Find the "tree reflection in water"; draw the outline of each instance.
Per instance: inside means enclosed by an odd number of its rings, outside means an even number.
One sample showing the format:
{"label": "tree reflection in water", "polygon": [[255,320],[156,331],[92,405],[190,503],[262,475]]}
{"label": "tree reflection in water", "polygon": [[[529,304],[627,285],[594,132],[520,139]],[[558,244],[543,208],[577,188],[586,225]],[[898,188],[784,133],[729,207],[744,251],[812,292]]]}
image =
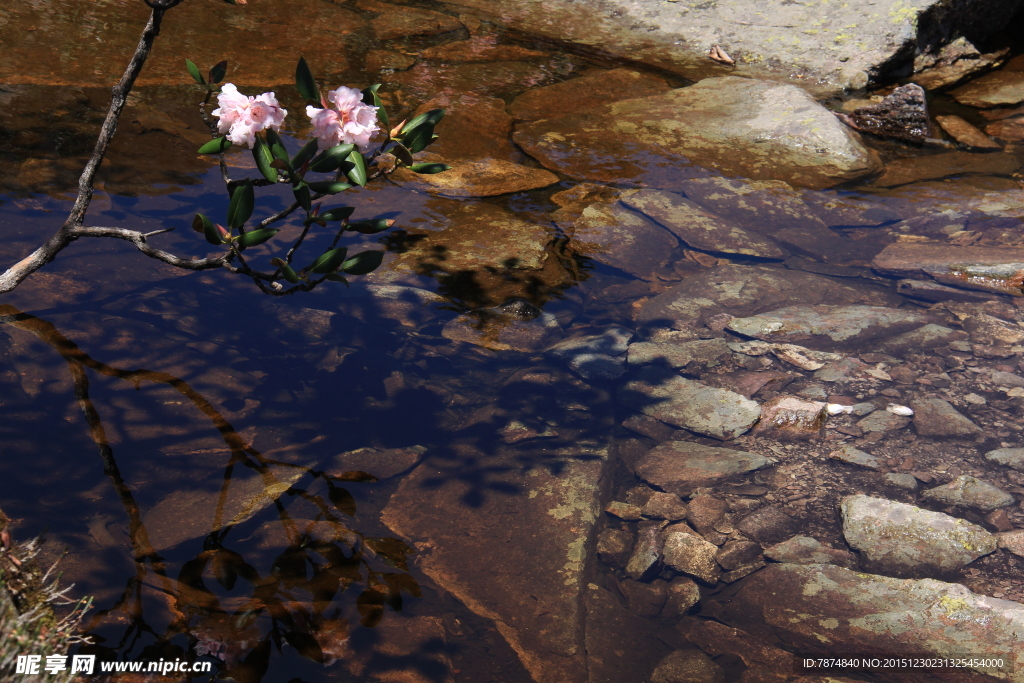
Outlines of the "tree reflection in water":
{"label": "tree reflection in water", "polygon": [[[138,651],[134,659],[150,661],[162,659],[212,660],[221,673],[243,683],[262,681],[274,652],[287,644],[309,660],[327,664],[348,656],[349,615],[365,627],[375,627],[388,609],[402,611],[403,594],[420,597],[420,587],[408,571],[407,558],[414,550],[397,538],[367,536],[349,525],[356,512],[355,500],[342,483],[377,481],[365,471],[331,475],[307,466],[270,459],[245,442],[213,405],[181,379],[167,373],[141,369],[125,370],[94,360],[47,321],[7,305],[0,305],[0,323],[34,334],[64,358],[74,384],[75,397],[87,421],[91,438],[128,518],[135,571],[115,604],[86,619],[86,633],[111,622],[126,626],[116,643],[94,633],[94,642],[79,649],[107,660],[128,659],[144,637],[156,641]],[[128,382],[138,388],[145,382],[168,385],[183,395],[218,431],[231,453],[215,513],[200,553],[177,569],[154,549],[134,494],[121,475],[98,409],[89,396],[89,371]],[[245,547],[227,548],[226,541],[236,524],[222,521],[233,474],[239,466],[257,472],[273,505],[286,543],[263,574],[245,558]],[[326,499],[280,480],[270,468],[295,468],[327,485]],[[299,497],[319,510],[314,520],[292,518],[286,508],[284,497]],[[146,619],[151,601],[142,599],[144,588],[161,596],[164,604],[158,621],[170,621],[162,630]],[[354,600],[340,599],[347,590]]]}

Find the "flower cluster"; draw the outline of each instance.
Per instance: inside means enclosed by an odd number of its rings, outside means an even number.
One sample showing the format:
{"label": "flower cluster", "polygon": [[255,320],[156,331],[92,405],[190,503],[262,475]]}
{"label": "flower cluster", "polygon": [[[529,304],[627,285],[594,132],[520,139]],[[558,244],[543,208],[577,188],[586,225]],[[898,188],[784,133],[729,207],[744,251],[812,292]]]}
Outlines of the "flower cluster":
{"label": "flower cluster", "polygon": [[[328,149],[342,143],[356,144],[362,152],[368,151],[370,140],[380,129],[377,122],[377,107],[367,105],[362,102],[362,93],[358,90],[342,86],[327,93],[327,100],[333,105],[329,108],[307,107],[307,114],[313,123],[313,133],[320,149]],[[218,130],[234,144],[253,147],[255,143],[255,134],[265,129],[279,130],[287,113],[279,104],[273,92],[264,93],[256,97],[246,96],[238,92],[237,87],[231,83],[227,83],[222,88],[218,98],[219,108],[211,113],[219,119]]]}
{"label": "flower cluster", "polygon": [[380,130],[377,121],[377,107],[367,105],[362,102],[362,93],[358,90],[342,86],[327,93],[327,99],[334,107],[323,109],[308,105],[306,111],[313,124],[313,134],[318,140],[319,149],[328,149],[342,143],[356,144],[362,152],[366,152],[371,138]]}

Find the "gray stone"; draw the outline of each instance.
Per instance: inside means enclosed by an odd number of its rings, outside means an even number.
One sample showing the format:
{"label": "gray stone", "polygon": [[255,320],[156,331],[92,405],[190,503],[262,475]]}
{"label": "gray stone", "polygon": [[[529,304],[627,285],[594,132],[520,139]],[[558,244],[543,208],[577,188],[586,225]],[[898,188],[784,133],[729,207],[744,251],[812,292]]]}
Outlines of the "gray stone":
{"label": "gray stone", "polygon": [[948,574],[996,549],[996,540],[994,536],[977,525],[940,513],[928,511],[911,505],[863,495],[847,496],[841,502],[844,537],[850,546],[862,552],[867,563],[888,573],[904,576],[909,575]]}
{"label": "gray stone", "polygon": [[604,512],[620,519],[628,521],[638,521],[641,517],[641,511],[639,506],[619,501],[612,501],[604,508]]}
{"label": "gray stone", "polygon": [[760,469],[775,464],[774,460],[757,454],[681,441],[666,441],[640,457],[635,466],[636,474],[647,482],[664,490],[682,496],[688,495],[697,488],[713,485],[730,478]]}
{"label": "gray stone", "polygon": [[675,342],[639,342],[631,344],[628,349],[628,363],[632,366],[654,363],[665,363],[673,369],[689,368],[694,369],[708,369],[720,365],[722,360],[729,356],[730,350],[724,338]]}
{"label": "gray stone", "polygon": [[905,427],[910,424],[910,418],[903,416],[897,415],[885,410],[877,410],[855,424],[866,433],[875,432],[883,433],[897,430]]}
{"label": "gray stone", "polygon": [[639,525],[637,537],[632,553],[626,567],[626,575],[635,580],[648,580],[659,573],[662,558],[663,540],[659,524],[655,522],[644,522]]}
{"label": "gray stone", "polygon": [[997,386],[1002,387],[1009,387],[1024,388],[1024,377],[1013,373],[993,370],[989,375],[991,382]]}
{"label": "gray stone", "polygon": [[917,479],[911,474],[907,473],[888,473],[882,476],[883,482],[892,486],[909,491],[916,491],[918,487]]}
{"label": "gray stone", "polygon": [[669,254],[678,244],[678,240],[668,231],[644,216],[628,209],[618,202],[610,203],[601,202],[588,205],[572,223],[556,219],[560,227],[571,236],[575,250],[594,259],[645,280],[653,279],[655,271],[667,263]]}
{"label": "gray stone", "polygon": [[733,253],[772,259],[782,259],[785,255],[775,244],[758,234],[746,230],[702,209],[695,203],[674,193],[655,190],[643,190],[623,193],[621,200],[624,204],[654,220],[667,229],[692,248],[713,252]]}
{"label": "gray stone", "polygon": [[770,505],[756,510],[742,519],[736,524],[736,528],[746,536],[755,540],[763,546],[770,546],[781,542],[796,534],[797,524],[793,519],[784,513],[779,505]]}
{"label": "gray stone", "polygon": [[724,265],[716,267],[698,277],[689,278],[659,294],[642,305],[637,318],[639,322],[664,322],[677,329],[697,329],[712,316],[725,312],[735,315],[746,316],[798,302],[818,304],[860,304],[883,305],[897,300],[890,293],[853,287],[835,279],[810,273],[755,266]]}
{"label": "gray stone", "polygon": [[715,585],[718,581],[721,571],[715,559],[718,548],[698,536],[679,532],[669,532],[664,535],[663,555],[665,564],[675,570],[684,573],[710,585]]}
{"label": "gray stone", "polygon": [[688,380],[658,367],[646,366],[618,392],[618,400],[658,420],[718,439],[731,439],[749,430],[760,416],[760,408],[757,403],[734,392],[709,386],[694,380]]}
{"label": "gray stone", "polygon": [[1024,605],[973,593],[963,585],[930,579],[913,580],[871,575],[830,565],[773,564],[748,579],[730,602],[730,615],[753,632],[768,630],[792,651],[821,653],[868,652],[879,657],[906,655],[909,643],[918,657],[959,657],[969,650],[971,657],[1003,659],[1005,666],[999,669],[949,671],[933,669],[911,679],[901,670],[888,681],[949,681],[1017,680],[1024,664],[1024,651],[1019,646],[1020,634],[1024,628]]}
{"label": "gray stone", "polygon": [[[935,0],[886,1],[866,7],[857,3],[831,5],[825,13],[817,6],[751,3],[745,0],[723,0],[712,5],[673,3],[650,3],[637,0],[610,0],[599,12],[581,13],[577,3],[555,0],[539,4],[530,0],[454,0],[448,4],[477,9],[519,31],[671,71],[696,81],[723,72],[751,78],[787,79],[822,96],[840,94],[845,90],[858,90],[874,82],[885,83],[897,75],[906,76],[953,58],[945,48],[968,36],[977,43],[1007,25],[1019,5],[1006,1],[965,3],[952,13]],[[735,59],[736,65],[720,65],[707,57],[711,45],[719,45]]]}
{"label": "gray stone", "polygon": [[961,475],[949,483],[925,491],[921,494],[921,498],[949,505],[972,507],[986,512],[1011,505],[1015,502],[1013,496],[993,485],[968,475]]}
{"label": "gray stone", "polygon": [[817,212],[805,202],[801,194],[785,182],[773,180],[749,181],[744,179],[717,176],[706,178],[698,178],[682,181],[682,190],[688,198],[718,217],[747,230],[770,236],[785,228],[823,229],[826,225]]}
{"label": "gray stone", "polygon": [[1013,530],[997,534],[999,548],[1004,549],[1020,557],[1024,557],[1024,529],[1015,529]]}
{"label": "gray stone", "polygon": [[961,414],[946,401],[938,398],[912,400],[910,407],[914,410],[913,423],[918,435],[927,436],[970,437],[978,435],[982,432],[981,428]]}
{"label": "gray stone", "polygon": [[801,305],[783,308],[750,317],[733,319],[727,326],[729,330],[746,336],[771,342],[797,342],[812,346],[839,347],[853,349],[863,348],[865,343],[905,332],[929,321],[927,315],[914,311],[884,307],[856,305],[852,306]]}
{"label": "gray stone", "polygon": [[878,471],[884,468],[884,463],[878,458],[851,445],[848,445],[830,453],[828,457],[838,461]]}
{"label": "gray stone", "polygon": [[764,555],[777,562],[797,564],[831,564],[852,569],[856,568],[857,562],[856,557],[848,551],[840,550],[824,546],[816,539],[806,536],[795,536],[787,540],[764,549]]}
{"label": "gray stone", "polygon": [[872,367],[855,358],[848,357],[841,360],[828,363],[814,372],[814,379],[825,382],[844,383],[865,379]]}
{"label": "gray stone", "polygon": [[856,134],[799,87],[735,77],[712,78],[660,95],[606,104],[582,112],[521,125],[513,135],[515,142],[547,168],[586,180],[627,182],[644,187],[681,191],[681,180],[709,175],[702,167],[712,168],[722,173],[756,179],[775,179],[810,188],[824,188],[872,174],[881,167],[877,155],[867,150]]}
{"label": "gray stone", "polygon": [[1024,473],[1024,448],[1000,448],[985,453],[985,458],[990,461],[1010,467]]}

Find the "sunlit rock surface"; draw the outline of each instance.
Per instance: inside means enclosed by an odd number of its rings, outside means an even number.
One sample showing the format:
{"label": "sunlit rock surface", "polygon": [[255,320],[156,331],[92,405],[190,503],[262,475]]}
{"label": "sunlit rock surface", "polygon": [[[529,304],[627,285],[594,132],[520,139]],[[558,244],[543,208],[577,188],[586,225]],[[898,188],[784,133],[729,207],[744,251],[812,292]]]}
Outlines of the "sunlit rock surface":
{"label": "sunlit rock surface", "polygon": [[513,139],[526,151],[548,167],[576,177],[595,181],[609,180],[611,175],[637,184],[660,189],[681,190],[683,180],[709,175],[702,167],[758,180],[777,179],[808,188],[823,188],[870,175],[881,168],[877,156],[862,145],[859,136],[799,88],[789,85],[731,77],[710,79],[660,95],[612,103],[557,118],[519,125]]}
{"label": "sunlit rock surface", "polygon": [[[975,0],[961,3],[953,13],[937,0],[882,0],[873,4],[849,3],[834,0],[813,4],[721,0],[715,3],[649,2],[642,0],[603,0],[588,5],[585,12],[573,0],[448,0],[447,5],[473,11],[483,17],[498,20],[514,29],[666,69],[695,80],[725,74],[792,81],[823,95],[835,94],[893,76],[907,76],[940,61],[945,46],[966,35],[977,41],[1003,28],[1019,5],[1011,0]],[[736,62],[735,66],[716,63],[707,57],[710,46],[719,44]]]}

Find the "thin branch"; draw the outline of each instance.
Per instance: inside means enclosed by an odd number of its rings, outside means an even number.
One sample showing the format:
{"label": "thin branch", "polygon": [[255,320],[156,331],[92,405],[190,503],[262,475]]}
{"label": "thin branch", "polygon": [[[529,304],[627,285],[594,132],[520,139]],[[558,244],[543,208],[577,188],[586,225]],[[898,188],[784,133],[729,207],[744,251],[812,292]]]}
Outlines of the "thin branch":
{"label": "thin branch", "polygon": [[113,227],[88,227],[75,227],[70,233],[75,237],[110,237],[129,241],[142,253],[170,265],[189,270],[206,270],[215,268],[228,267],[232,257],[230,253],[214,258],[192,259],[183,258],[151,246],[147,240],[148,236],[169,232],[171,228],[145,233],[129,229]]}

